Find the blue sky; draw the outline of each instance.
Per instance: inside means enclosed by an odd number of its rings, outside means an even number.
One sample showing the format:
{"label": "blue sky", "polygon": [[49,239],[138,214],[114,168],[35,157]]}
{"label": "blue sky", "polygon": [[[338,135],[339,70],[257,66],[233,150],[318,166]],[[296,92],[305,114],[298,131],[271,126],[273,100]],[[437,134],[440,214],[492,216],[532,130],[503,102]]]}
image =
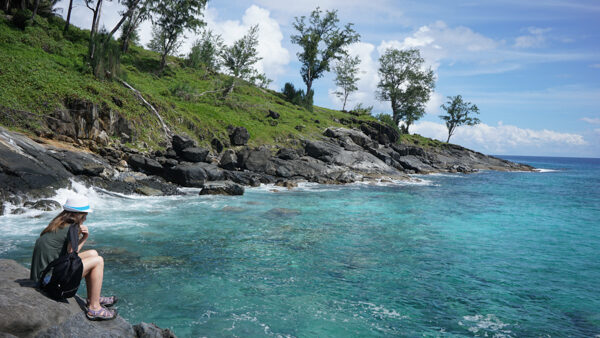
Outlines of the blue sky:
{"label": "blue sky", "polygon": [[[377,81],[377,60],[385,48],[418,48],[437,75],[436,89],[429,103],[426,116],[411,128],[412,132],[445,140],[445,128],[438,116],[441,112],[439,108],[447,96],[461,94],[465,99],[479,105],[481,125],[474,127],[461,127],[450,141],[486,153],[497,154],[600,157],[600,19],[600,1],[545,1],[430,1],[426,2],[379,0],[315,0],[299,1],[262,0],[252,1],[233,0],[229,1],[209,1],[205,16],[209,27],[222,35],[228,44],[242,36],[251,25],[258,23],[260,27],[259,50],[263,59],[258,67],[274,80],[272,87],[279,90],[288,81],[303,88],[296,56],[298,49],[288,38],[294,33],[292,24],[294,16],[307,15],[318,5],[323,9],[337,9],[341,23],[353,22],[362,42],[349,47],[349,52],[362,58],[359,92],[352,96],[350,107],[359,102],[374,106],[374,113],[390,113],[389,103],[376,101],[374,92]],[[342,106],[332,93],[336,88],[330,74],[315,82],[315,104],[338,109]],[[118,4],[108,3],[104,10],[103,22],[109,27],[118,19]],[[90,24],[89,10],[79,3],[73,23],[87,28]],[[142,42],[149,42],[151,29],[150,22],[141,28]],[[179,52],[185,53],[194,37],[191,33]]]}

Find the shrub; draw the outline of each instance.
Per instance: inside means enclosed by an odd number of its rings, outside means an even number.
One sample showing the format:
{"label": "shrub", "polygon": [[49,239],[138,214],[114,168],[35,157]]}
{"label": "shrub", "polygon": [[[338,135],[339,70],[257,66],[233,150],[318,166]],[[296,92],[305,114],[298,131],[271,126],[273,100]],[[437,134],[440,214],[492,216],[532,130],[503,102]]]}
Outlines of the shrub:
{"label": "shrub", "polygon": [[174,96],[178,97],[186,101],[190,101],[194,99],[196,95],[196,93],[193,87],[187,82],[176,82],[176,83],[172,85],[169,89],[170,94]]}
{"label": "shrub", "polygon": [[304,91],[300,89],[296,90],[293,84],[288,82],[283,86],[282,93],[287,101],[293,104],[307,108],[308,110],[312,111],[313,100],[314,92],[312,89],[309,95],[305,95]]}
{"label": "shrub", "polygon": [[26,9],[24,10],[18,10],[14,15],[12,19],[12,24],[16,27],[22,30],[24,30],[31,22],[30,20],[33,14],[30,10]]}
{"label": "shrub", "polygon": [[363,106],[362,103],[358,103],[350,112],[351,113],[354,115],[358,116],[363,115],[370,115],[372,111],[373,107],[374,106]]}

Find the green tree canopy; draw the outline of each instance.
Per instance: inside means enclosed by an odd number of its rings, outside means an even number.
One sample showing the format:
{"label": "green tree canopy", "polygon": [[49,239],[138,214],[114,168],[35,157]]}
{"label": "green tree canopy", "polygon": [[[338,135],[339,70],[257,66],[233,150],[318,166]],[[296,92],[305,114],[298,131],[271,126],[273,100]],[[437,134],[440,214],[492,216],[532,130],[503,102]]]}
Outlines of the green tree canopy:
{"label": "green tree canopy", "polygon": [[401,131],[408,133],[409,126],[414,122],[421,118],[425,113],[425,106],[430,97],[435,85],[434,74],[431,69],[424,70],[424,59],[421,57],[418,49],[400,50],[391,48],[386,50],[379,60],[380,64],[378,72],[380,79],[378,85],[377,96],[380,101],[391,101],[392,115],[395,125],[402,121],[406,122]]}
{"label": "green tree canopy", "polygon": [[479,108],[470,102],[463,101],[461,94],[453,97],[448,96],[448,101],[440,107],[447,112],[445,115],[440,115],[439,117],[444,120],[448,129],[448,137],[446,142],[449,142],[450,137],[454,134],[456,127],[463,125],[475,125],[480,123],[480,121],[477,117],[473,117],[473,115],[479,114]]}
{"label": "green tree canopy", "polygon": [[[222,55],[223,65],[227,72],[235,78],[249,81],[261,87],[265,87],[272,81],[267,78],[265,74],[260,74],[255,68],[255,64],[263,58],[258,56],[257,45],[258,47],[258,25],[254,25],[249,29],[248,33],[234,43],[233,45],[223,48]],[[226,91],[225,97],[234,89],[235,82],[234,80]]]}
{"label": "green tree canopy", "polygon": [[200,19],[207,0],[155,0],[152,4],[153,21],[154,25],[153,32],[153,38],[150,47],[161,54],[161,59],[159,72],[162,73],[165,67],[167,55],[171,55],[176,52],[177,48],[180,44],[180,40],[186,30],[194,32],[205,23]]}
{"label": "green tree canopy", "polygon": [[359,40],[360,35],[354,31],[352,23],[348,23],[342,28],[338,27],[339,20],[337,16],[337,11],[327,11],[324,13],[317,7],[311,14],[309,18],[303,16],[295,18],[294,28],[297,30],[298,34],[290,36],[292,43],[298,44],[302,49],[297,55],[301,64],[301,73],[303,80],[307,86],[306,93],[310,93],[312,88],[313,81],[323,76],[323,73],[330,70],[330,61],[339,59],[346,54],[344,47]]}
{"label": "green tree canopy", "polygon": [[346,55],[335,64],[334,69],[335,75],[336,73],[335,84],[341,89],[335,92],[336,96],[343,101],[343,105],[342,110],[345,110],[347,100],[350,94],[358,90],[357,83],[360,79],[357,75],[359,71],[358,67],[361,61],[358,56],[353,57]]}
{"label": "green tree canopy", "polygon": [[208,29],[204,29],[199,39],[194,42],[190,52],[187,57],[186,64],[191,67],[196,68],[204,67],[207,71],[215,72],[219,70],[222,62],[221,55],[224,45],[221,35],[215,33]]}

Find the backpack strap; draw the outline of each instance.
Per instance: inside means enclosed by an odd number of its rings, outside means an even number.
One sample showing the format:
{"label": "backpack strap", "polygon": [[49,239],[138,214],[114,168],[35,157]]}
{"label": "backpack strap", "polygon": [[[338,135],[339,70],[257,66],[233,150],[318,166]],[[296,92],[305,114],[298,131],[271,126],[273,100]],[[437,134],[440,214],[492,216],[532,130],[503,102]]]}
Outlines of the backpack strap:
{"label": "backpack strap", "polygon": [[74,223],[70,226],[69,231],[68,238],[72,248],[73,252],[78,253],[79,235],[79,225],[75,223]]}

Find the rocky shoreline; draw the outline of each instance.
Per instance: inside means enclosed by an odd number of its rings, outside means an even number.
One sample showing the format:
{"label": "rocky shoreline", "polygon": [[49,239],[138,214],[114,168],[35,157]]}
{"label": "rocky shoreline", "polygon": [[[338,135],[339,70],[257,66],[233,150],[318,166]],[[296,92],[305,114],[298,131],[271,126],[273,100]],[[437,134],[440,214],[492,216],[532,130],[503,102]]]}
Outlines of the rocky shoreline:
{"label": "rocky shoreline", "polygon": [[532,167],[489,156],[452,144],[443,144],[434,148],[397,144],[399,135],[391,128],[374,122],[363,124],[360,129],[338,128],[326,128],[321,140],[303,140],[298,148],[252,147],[246,146],[250,136],[244,127],[230,127],[230,145],[226,150],[220,142],[214,142],[211,149],[199,147],[192,139],[182,135],[173,135],[170,141],[171,146],[164,151],[143,152],[123,146],[119,141],[108,142],[103,146],[82,142],[68,143],[40,137],[31,137],[0,127],[0,216],[4,211],[4,202],[20,207],[27,203],[29,207],[52,209],[53,203],[40,201],[52,196],[56,189],[68,187],[74,179],[110,192],[147,195],[181,195],[180,187],[202,188],[201,194],[243,195],[243,187],[271,184],[292,188],[300,181],[328,184],[345,184],[359,181],[396,180],[411,180],[410,174],[422,174],[442,172],[457,173],[472,173],[480,170],[531,171]]}

